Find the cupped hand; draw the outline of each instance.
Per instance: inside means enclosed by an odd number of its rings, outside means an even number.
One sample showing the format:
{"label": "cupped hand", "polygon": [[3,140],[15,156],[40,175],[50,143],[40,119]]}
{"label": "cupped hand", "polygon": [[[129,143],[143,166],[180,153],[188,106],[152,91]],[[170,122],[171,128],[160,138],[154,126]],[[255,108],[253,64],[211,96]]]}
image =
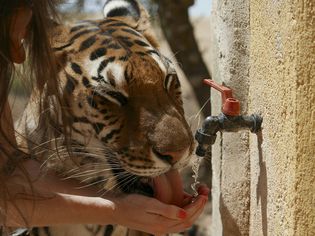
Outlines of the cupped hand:
{"label": "cupped hand", "polygon": [[161,235],[171,233],[181,232],[188,228],[190,228],[202,212],[208,199],[209,190],[206,186],[202,185],[198,187],[198,196],[195,198],[188,194],[184,195],[185,206],[181,208],[177,206],[165,204],[154,198],[151,198],[136,194],[126,195],[120,198],[116,198],[113,201],[115,205],[114,212],[112,216],[113,224],[117,224],[125,226],[131,229],[137,230],[156,235]]}

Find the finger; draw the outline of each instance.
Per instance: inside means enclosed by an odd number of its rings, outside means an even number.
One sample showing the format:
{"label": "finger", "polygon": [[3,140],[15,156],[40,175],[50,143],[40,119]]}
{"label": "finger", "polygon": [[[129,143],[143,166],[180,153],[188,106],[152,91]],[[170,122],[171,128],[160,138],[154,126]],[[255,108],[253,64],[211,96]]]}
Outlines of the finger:
{"label": "finger", "polygon": [[184,207],[191,203],[193,199],[193,197],[191,196],[186,198],[185,198],[182,203],[182,207]]}
{"label": "finger", "polygon": [[185,221],[184,222],[180,222],[176,224],[172,227],[170,228],[170,232],[174,233],[183,231],[190,227],[199,216],[202,212],[204,208],[205,204],[208,198],[202,195],[199,195],[196,199],[196,200],[186,207],[184,209],[187,211],[188,215]]}
{"label": "finger", "polygon": [[196,211],[200,208],[204,206],[208,199],[208,197],[203,195],[198,195],[193,202],[185,207],[184,208],[188,213],[188,217],[189,217]]}
{"label": "finger", "polygon": [[198,188],[198,194],[201,195],[208,196],[209,192],[210,194],[210,189],[205,185],[199,185]]}
{"label": "finger", "polygon": [[195,212],[194,213],[189,220],[186,220],[184,224],[185,230],[187,230],[193,226],[198,219],[202,213],[204,209],[205,204],[204,206],[203,204],[203,207],[199,208],[200,209]]}
{"label": "finger", "polygon": [[190,197],[192,197],[192,195],[186,192],[183,193],[184,199]]}
{"label": "finger", "polygon": [[170,228],[174,225],[178,224],[180,221],[172,219],[167,218],[163,216],[155,214],[150,214],[146,216],[146,217],[143,221],[139,222],[137,222],[137,227],[134,227],[135,230],[139,230],[145,232],[155,235],[163,236],[167,233],[169,233]]}
{"label": "finger", "polygon": [[192,197],[194,196],[186,192],[184,192],[184,198],[181,206],[184,207],[192,202],[194,197]]}
{"label": "finger", "polygon": [[187,209],[189,217],[187,217],[186,223],[186,227],[191,227],[192,225],[197,219],[203,211],[206,204],[208,200],[208,198],[202,195],[200,195],[201,197],[195,201],[195,202],[191,205],[196,204],[195,207],[193,207],[188,210]]}
{"label": "finger", "polygon": [[[198,199],[199,202],[196,205],[196,207],[194,211],[193,210],[193,209],[188,210],[188,213],[190,218],[189,218],[191,222],[193,222],[197,219],[204,209],[208,201],[208,198],[203,196],[202,196],[200,200]],[[193,214],[190,214],[191,213]]]}
{"label": "finger", "polygon": [[160,215],[169,219],[177,220],[181,220],[186,219],[187,215],[187,211],[174,205],[171,205],[165,204],[161,202],[156,199],[152,199],[152,201],[150,205],[151,207],[145,211],[149,212],[148,213],[156,214]]}

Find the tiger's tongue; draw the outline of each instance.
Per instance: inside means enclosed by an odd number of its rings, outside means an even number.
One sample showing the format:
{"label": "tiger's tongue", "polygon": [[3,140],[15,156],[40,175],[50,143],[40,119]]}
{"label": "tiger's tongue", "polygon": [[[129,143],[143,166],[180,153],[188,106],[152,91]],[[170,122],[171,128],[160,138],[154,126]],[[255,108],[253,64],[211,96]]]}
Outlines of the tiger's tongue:
{"label": "tiger's tongue", "polygon": [[154,182],[155,198],[156,198],[161,201],[168,204],[173,204],[179,206],[181,206],[183,201],[184,194],[183,193],[183,185],[182,180],[179,174],[178,170],[171,170],[166,173],[161,175],[154,178]]}

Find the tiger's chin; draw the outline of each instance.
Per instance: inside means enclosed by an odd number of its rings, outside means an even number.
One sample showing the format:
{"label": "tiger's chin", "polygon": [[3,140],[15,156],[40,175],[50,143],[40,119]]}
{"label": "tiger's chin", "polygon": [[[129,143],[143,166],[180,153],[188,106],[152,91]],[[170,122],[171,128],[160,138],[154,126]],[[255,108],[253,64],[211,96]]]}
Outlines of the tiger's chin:
{"label": "tiger's chin", "polygon": [[154,197],[155,193],[154,186],[154,182],[152,177],[140,177],[138,183],[139,187],[135,189],[136,193],[150,197]]}

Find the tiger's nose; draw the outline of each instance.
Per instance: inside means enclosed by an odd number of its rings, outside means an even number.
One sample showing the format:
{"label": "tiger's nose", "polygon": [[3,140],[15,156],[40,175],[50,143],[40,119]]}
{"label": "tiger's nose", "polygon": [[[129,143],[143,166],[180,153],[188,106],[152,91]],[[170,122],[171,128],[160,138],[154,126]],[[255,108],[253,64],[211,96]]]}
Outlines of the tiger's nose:
{"label": "tiger's nose", "polygon": [[164,161],[169,163],[169,164],[173,165],[179,161],[182,158],[186,155],[187,155],[187,149],[182,150],[178,151],[174,151],[160,152],[153,148],[153,153],[160,159]]}

